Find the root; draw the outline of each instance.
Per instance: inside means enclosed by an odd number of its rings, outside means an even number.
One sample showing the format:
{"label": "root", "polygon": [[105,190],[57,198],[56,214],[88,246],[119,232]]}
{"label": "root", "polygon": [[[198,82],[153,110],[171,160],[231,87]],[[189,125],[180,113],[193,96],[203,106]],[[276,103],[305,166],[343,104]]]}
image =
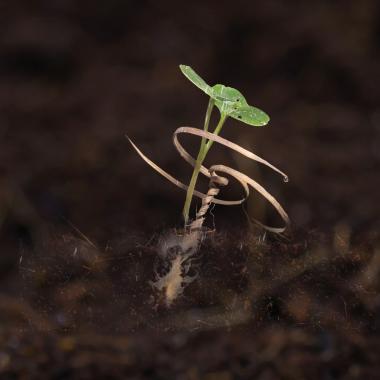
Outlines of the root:
{"label": "root", "polygon": [[170,264],[170,268],[168,272],[163,276],[157,276],[157,280],[155,282],[151,282],[151,285],[159,291],[164,297],[165,303],[167,307],[170,307],[175,299],[177,299],[183,292],[185,286],[192,282],[198,276],[187,276],[191,266],[191,259],[189,254],[183,255],[179,253],[171,260]]}
{"label": "root", "polygon": [[165,275],[156,270],[155,281],[150,282],[153,288],[157,289],[161,297],[163,297],[167,307],[171,306],[174,300],[182,294],[185,287],[196,279],[196,275],[190,276],[189,273],[193,263],[193,257],[197,252],[204,235],[201,230],[196,230],[180,235],[176,232],[170,232],[161,239],[158,246],[158,254],[159,258],[166,267]]}

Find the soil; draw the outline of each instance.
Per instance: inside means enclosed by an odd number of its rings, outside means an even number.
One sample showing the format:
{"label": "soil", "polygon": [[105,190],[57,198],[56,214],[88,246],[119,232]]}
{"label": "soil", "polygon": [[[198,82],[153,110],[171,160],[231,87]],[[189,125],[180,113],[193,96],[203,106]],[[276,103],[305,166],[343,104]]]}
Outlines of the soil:
{"label": "soil", "polygon": [[[379,52],[380,8],[376,0],[288,2],[268,1],[258,3],[195,1],[185,7],[177,2],[127,1],[35,1],[24,4],[21,0],[0,5],[0,379],[8,379],[310,379],[380,379],[380,232],[379,173],[380,165]],[[209,231],[187,274],[195,278],[169,308],[152,283],[159,274],[167,273],[170,265],[158,254],[158,244],[173,228],[180,228],[184,194],[153,172],[135,153],[124,136],[130,136],[146,154],[166,170],[187,183],[192,171],[172,147],[172,132],[181,125],[201,126],[208,99],[182,76],[177,65],[181,63],[192,65],[210,83],[223,83],[240,89],[250,103],[264,109],[271,117],[270,127],[252,128],[230,120],[221,134],[273,163],[289,175],[290,182],[215,145],[207,162],[228,164],[253,177],[279,199],[291,218],[292,228],[283,236],[267,233],[252,223],[252,217],[273,225],[281,223],[273,209],[254,192],[243,207],[215,207],[206,220]],[[240,188],[233,183],[221,192],[228,200],[240,195]],[[184,145],[194,153],[199,140],[183,137]]]}

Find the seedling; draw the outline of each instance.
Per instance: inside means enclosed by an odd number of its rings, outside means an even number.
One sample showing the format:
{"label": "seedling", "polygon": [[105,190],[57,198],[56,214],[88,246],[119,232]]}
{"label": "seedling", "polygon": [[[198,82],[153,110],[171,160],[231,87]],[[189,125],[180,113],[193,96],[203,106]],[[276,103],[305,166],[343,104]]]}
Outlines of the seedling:
{"label": "seedling", "polygon": [[[284,231],[289,223],[288,216],[276,199],[254,180],[242,173],[223,165],[214,165],[207,168],[202,165],[212,145],[216,142],[249,158],[265,165],[282,175],[285,182],[289,179],[284,173],[262,158],[236,144],[219,136],[226,121],[229,117],[251,126],[259,127],[267,125],[270,119],[266,113],[259,109],[248,104],[244,96],[237,89],[220,84],[209,86],[190,66],[180,65],[181,72],[197,87],[209,96],[209,100],[204,123],[203,130],[189,127],[180,127],[174,132],[173,142],[177,150],[186,161],[193,166],[193,172],[188,186],[179,181],[161,168],[143,154],[133,142],[128,139],[138,153],[149,165],[172,183],[186,191],[186,197],[182,213],[186,230],[191,232],[202,227],[204,217],[211,203],[226,205],[235,205],[243,203],[249,195],[249,187],[253,188],[272,204],[285,222],[285,227],[277,228],[269,227],[257,222],[269,231],[280,233]],[[219,187],[227,185],[229,181],[216,173],[224,172],[235,178],[243,187],[245,195],[241,200],[229,201],[216,198],[219,192]],[[192,134],[201,137],[199,151],[196,159],[192,158],[177,140],[180,133]],[[210,178],[210,190],[205,194],[195,190],[199,172]],[[190,207],[194,195],[202,199],[202,205],[191,224],[189,224]],[[215,107],[219,110],[219,120],[213,132],[209,132],[209,126],[212,113]]]}
{"label": "seedling", "polygon": [[[215,105],[219,109],[220,113],[219,121],[213,132],[214,135],[219,135],[228,117],[231,117],[244,123],[253,126],[265,126],[269,121],[269,117],[266,113],[255,107],[249,105],[243,95],[237,90],[231,87],[228,87],[218,83],[211,88],[190,66],[180,65],[181,72],[196,86],[209,96],[209,101],[203,129],[206,133],[208,131],[211,114]],[[187,190],[186,198],[183,210],[183,214],[185,225],[188,225],[190,207],[201,166],[205,159],[213,143],[213,140],[208,140],[203,136],[188,189]]]}
{"label": "seedling", "polygon": [[[283,232],[289,224],[289,217],[277,200],[257,182],[243,173],[224,165],[212,165],[208,168],[202,165],[214,141],[250,159],[265,165],[282,175],[285,182],[289,179],[284,173],[268,162],[253,153],[230,141],[218,136],[229,117],[251,126],[260,127],[268,124],[269,116],[259,109],[248,104],[244,96],[236,89],[220,84],[209,86],[190,66],[180,65],[181,72],[197,87],[209,96],[209,100],[204,123],[203,130],[190,127],[181,127],[175,130],[173,137],[173,144],[183,159],[193,166],[193,172],[188,186],[179,181],[161,168],[141,152],[137,146],[129,139],[130,142],[139,155],[156,171],[179,188],[186,190],[186,197],[182,213],[184,221],[184,233],[180,235],[170,235],[164,239],[159,249],[160,256],[164,259],[170,261],[170,270],[165,276],[158,276],[153,284],[157,289],[164,292],[168,307],[176,297],[182,293],[184,286],[195,278],[187,276],[191,263],[191,259],[196,252],[203,237],[202,229],[204,220],[211,203],[226,205],[235,205],[243,203],[248,197],[250,186],[264,197],[277,211],[285,223],[284,227],[275,228],[264,225],[256,221],[260,225],[267,230],[277,233]],[[219,174],[224,173],[236,179],[242,187],[245,193],[244,197],[238,200],[225,200],[217,198],[221,187],[229,184],[227,179]],[[201,138],[198,154],[195,160],[183,147],[177,138],[181,134],[191,134]],[[200,173],[210,178],[209,188],[206,194],[196,190],[197,179]],[[193,195],[202,199],[202,203],[193,220],[190,220],[190,211]],[[219,120],[213,131],[209,132],[209,126],[212,113],[216,106],[219,111]]]}

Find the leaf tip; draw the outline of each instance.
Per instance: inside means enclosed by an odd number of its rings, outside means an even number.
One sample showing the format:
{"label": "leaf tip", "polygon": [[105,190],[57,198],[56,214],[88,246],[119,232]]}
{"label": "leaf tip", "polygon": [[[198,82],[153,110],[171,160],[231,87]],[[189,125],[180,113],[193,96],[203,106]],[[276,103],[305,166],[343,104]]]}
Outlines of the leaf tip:
{"label": "leaf tip", "polygon": [[262,122],[262,126],[264,126],[268,125],[270,121],[270,118],[267,114],[266,117]]}
{"label": "leaf tip", "polygon": [[268,125],[269,121],[270,123],[270,118],[268,114],[267,114],[263,111],[260,110],[260,120],[259,124],[260,126],[264,126]]}
{"label": "leaf tip", "polygon": [[185,74],[185,71],[191,69],[190,66],[182,64],[180,64],[179,67],[181,71]]}

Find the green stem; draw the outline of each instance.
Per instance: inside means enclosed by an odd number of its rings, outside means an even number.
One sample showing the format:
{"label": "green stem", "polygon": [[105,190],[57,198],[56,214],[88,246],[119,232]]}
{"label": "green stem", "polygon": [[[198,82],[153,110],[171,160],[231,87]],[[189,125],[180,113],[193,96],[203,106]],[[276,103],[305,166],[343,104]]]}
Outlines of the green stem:
{"label": "green stem", "polygon": [[[197,178],[198,176],[201,164],[200,164],[204,151],[206,144],[206,138],[202,137],[200,148],[198,154],[191,179],[187,191],[186,198],[183,210],[183,215],[185,223],[185,227],[187,225],[189,217],[189,213],[191,202],[193,195]],[[210,97],[206,113],[204,125],[204,131],[208,131],[209,124],[212,112],[214,105],[214,100]]]}
{"label": "green stem", "polygon": [[[187,191],[186,198],[183,210],[183,214],[185,226],[186,227],[188,223],[191,203],[195,187],[202,164],[208,152],[212,145],[213,141],[211,140],[206,141],[206,138],[202,138],[201,144],[196,161],[191,179]],[[214,105],[214,102],[211,98],[209,104],[207,111],[205,120],[204,131],[208,131],[208,127],[212,110]],[[217,135],[219,134],[225,121],[227,117],[225,114],[222,114],[218,123],[213,133]]]}
{"label": "green stem", "polygon": [[[227,115],[225,114],[221,114],[221,116],[217,126],[213,132],[213,134],[218,135],[219,135],[220,132],[224,124],[227,117]],[[213,140],[209,140],[206,145],[205,148],[205,155],[207,154],[214,142]]]}
{"label": "green stem", "polygon": [[[208,130],[210,120],[213,108],[215,103],[213,99],[211,97],[209,100],[208,107],[206,113],[205,119],[204,126],[203,130],[207,132]],[[207,139],[204,137],[202,137],[200,148],[198,155],[199,157],[200,152],[204,150],[206,143]]]}

